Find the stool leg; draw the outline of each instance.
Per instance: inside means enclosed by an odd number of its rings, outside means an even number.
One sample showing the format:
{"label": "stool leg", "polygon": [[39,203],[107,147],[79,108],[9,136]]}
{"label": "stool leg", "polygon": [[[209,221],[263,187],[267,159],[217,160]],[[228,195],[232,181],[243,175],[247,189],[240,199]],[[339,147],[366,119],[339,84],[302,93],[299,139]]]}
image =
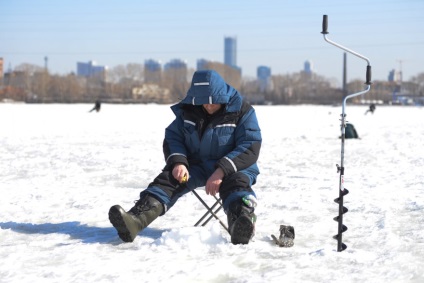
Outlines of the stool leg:
{"label": "stool leg", "polygon": [[[209,208],[207,206],[208,211],[203,215],[195,225],[196,226],[198,226],[210,213],[209,209],[212,210],[218,205],[220,205],[220,203],[221,202],[217,201]],[[215,215],[210,215],[208,219],[207,218],[201,226],[205,226],[214,216]],[[216,214],[222,207],[223,206],[221,206],[213,212]],[[206,207],[205,203],[204,206]]]}
{"label": "stool leg", "polygon": [[[223,223],[213,210],[214,206],[215,206],[218,204],[220,204],[219,199],[212,207],[212,208],[209,207],[198,194],[198,193],[193,190],[192,192],[194,193],[194,194],[198,199],[205,207],[208,211],[203,216],[195,225],[195,226],[199,226],[198,225],[209,213],[218,220],[221,225],[228,231],[229,231],[227,226]],[[220,208],[219,207],[217,211],[219,211]],[[203,224],[202,226],[204,226]]]}
{"label": "stool leg", "polygon": [[[221,199],[216,197],[216,196],[213,197],[217,200],[216,201],[212,207],[211,206],[211,210],[214,209],[215,206],[219,205],[219,207],[213,212],[216,214],[223,208],[222,206]],[[210,215],[204,222],[202,225],[203,226],[205,226],[214,216],[215,215]],[[209,211],[208,211],[205,216],[210,213],[209,212]]]}

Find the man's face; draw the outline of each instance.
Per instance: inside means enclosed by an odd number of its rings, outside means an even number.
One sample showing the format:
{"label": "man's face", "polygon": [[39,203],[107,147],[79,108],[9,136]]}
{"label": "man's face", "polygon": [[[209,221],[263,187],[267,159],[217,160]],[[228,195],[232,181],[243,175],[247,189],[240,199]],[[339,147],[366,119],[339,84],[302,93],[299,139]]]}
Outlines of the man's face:
{"label": "man's face", "polygon": [[222,105],[220,104],[203,104],[203,108],[207,111],[207,113],[211,115],[215,113],[219,110],[221,109]]}

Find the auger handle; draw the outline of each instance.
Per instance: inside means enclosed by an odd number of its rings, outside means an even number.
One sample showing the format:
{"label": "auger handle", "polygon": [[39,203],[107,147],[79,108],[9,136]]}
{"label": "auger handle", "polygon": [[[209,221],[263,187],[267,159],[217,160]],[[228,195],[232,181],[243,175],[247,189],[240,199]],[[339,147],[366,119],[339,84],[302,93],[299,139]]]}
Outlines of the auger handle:
{"label": "auger handle", "polygon": [[331,40],[327,38],[328,30],[328,15],[323,15],[322,30],[321,34],[322,33],[324,37],[324,40],[333,45],[354,55],[360,58],[365,60],[367,63],[366,76],[366,80],[365,84],[369,86],[372,84],[371,81],[371,64],[368,58],[346,47]]}
{"label": "auger handle", "polygon": [[371,81],[371,66],[369,65],[367,65],[366,74],[366,80],[365,84],[367,85],[371,85],[372,84]]}
{"label": "auger handle", "polygon": [[328,34],[328,30],[327,32],[328,26],[328,17],[327,15],[323,15],[322,30],[322,32],[320,33],[324,34]]}

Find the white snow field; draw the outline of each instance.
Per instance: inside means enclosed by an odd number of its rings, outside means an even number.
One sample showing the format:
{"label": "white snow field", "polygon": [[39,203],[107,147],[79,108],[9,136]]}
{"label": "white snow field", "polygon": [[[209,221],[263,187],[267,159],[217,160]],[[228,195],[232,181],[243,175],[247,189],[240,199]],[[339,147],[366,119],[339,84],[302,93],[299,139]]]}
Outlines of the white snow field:
{"label": "white snow field", "polygon": [[[164,129],[174,117],[168,105],[121,105],[103,104],[100,112],[87,113],[93,106],[88,104],[60,105],[2,104],[0,109],[0,282],[264,282],[424,282],[424,109],[419,107],[378,106],[374,114],[364,114],[368,107],[346,105],[347,120],[355,126],[361,139],[346,140],[345,155],[345,186],[351,192],[343,198],[349,211],[344,215],[344,224],[349,228],[343,235],[343,242],[348,246],[344,252],[337,252],[337,241],[332,238],[337,232],[337,223],[333,219],[338,213],[338,206],[333,200],[338,197],[339,177],[336,167],[341,157],[340,122],[341,106],[255,106],[262,131],[263,143],[259,160],[261,173],[254,188],[258,198],[256,236],[249,245],[232,245],[227,234],[215,219],[204,227],[192,227],[205,210],[192,193],[186,195],[165,215],[159,218],[138,235],[133,243],[122,243],[108,219],[108,209],[116,203],[129,210],[140,193],[164,166],[162,147]],[[279,235],[279,224],[292,224],[297,232],[293,248],[281,248],[272,243],[270,234]],[[212,198],[199,189],[199,193],[209,202]]]}

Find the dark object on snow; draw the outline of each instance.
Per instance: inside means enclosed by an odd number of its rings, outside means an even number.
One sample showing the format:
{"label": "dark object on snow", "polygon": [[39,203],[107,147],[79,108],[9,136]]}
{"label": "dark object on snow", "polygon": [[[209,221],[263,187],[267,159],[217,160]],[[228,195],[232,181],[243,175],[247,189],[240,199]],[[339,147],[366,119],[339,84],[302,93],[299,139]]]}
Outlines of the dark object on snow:
{"label": "dark object on snow", "polygon": [[95,103],[95,106],[88,112],[91,112],[95,110],[97,111],[95,112],[99,112],[101,108],[101,103],[98,99]]}
{"label": "dark object on snow", "polygon": [[368,112],[371,112],[373,114],[376,108],[375,104],[371,104],[369,107],[369,109],[365,112],[365,116]]}
{"label": "dark object on snow", "polygon": [[359,138],[359,137],[355,128],[353,125],[354,124],[346,123],[345,134],[345,139],[355,139]]}
{"label": "dark object on snow", "polygon": [[293,226],[280,225],[280,235],[278,239],[277,238],[275,235],[271,235],[271,236],[276,244],[281,247],[292,247],[294,244],[295,233],[294,228]]}

